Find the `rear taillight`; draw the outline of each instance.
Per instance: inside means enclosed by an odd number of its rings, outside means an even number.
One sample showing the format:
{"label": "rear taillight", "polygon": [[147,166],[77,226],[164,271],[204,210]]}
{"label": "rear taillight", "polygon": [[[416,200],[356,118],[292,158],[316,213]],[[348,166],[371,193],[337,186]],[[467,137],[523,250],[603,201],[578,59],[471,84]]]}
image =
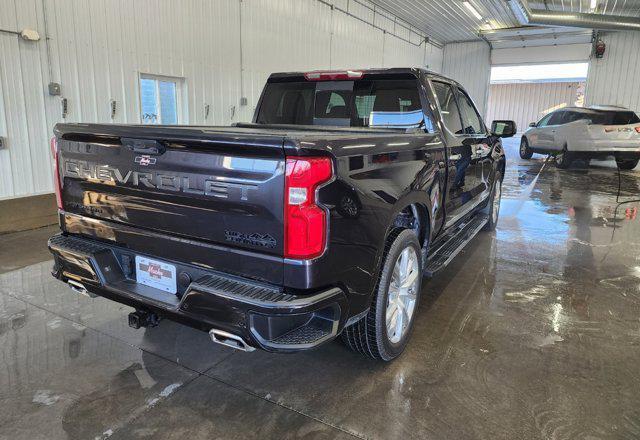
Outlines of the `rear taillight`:
{"label": "rear taillight", "polygon": [[325,210],[316,204],[316,190],[318,186],[329,181],[332,176],[332,164],[330,159],[325,157],[288,157],[286,162],[284,220],[285,238],[285,246],[284,253],[286,258],[303,259],[313,258],[322,254],[325,248],[327,229],[327,219]]}
{"label": "rear taillight", "polygon": [[640,133],[640,126],[636,126],[635,129],[636,132],[639,133]]}
{"label": "rear taillight", "polygon": [[56,196],[56,200],[58,209],[62,210],[61,184],[60,178],[59,159],[59,153],[57,140],[55,136],[50,139],[50,146],[53,159],[54,188]]}
{"label": "rear taillight", "polygon": [[347,71],[316,71],[304,73],[305,79],[309,81],[323,81],[346,80],[352,80],[361,79],[365,73],[361,71],[353,71],[349,70]]}

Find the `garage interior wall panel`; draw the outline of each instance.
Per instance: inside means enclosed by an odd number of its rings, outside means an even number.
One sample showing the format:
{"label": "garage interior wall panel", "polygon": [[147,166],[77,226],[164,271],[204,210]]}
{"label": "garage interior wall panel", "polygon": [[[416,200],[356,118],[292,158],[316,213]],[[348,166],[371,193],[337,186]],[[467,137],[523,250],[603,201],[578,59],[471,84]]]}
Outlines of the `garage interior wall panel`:
{"label": "garage interior wall panel", "polygon": [[481,114],[485,115],[491,67],[490,56],[490,48],[488,44],[484,42],[465,42],[463,43],[452,43],[444,46],[443,63],[443,74],[454,79],[464,86],[465,90],[469,93]]}
{"label": "garage interior wall panel", "polygon": [[243,94],[248,100],[248,105],[240,107],[241,114],[239,120],[250,121],[262,89],[269,75],[277,71],[287,71],[319,69],[329,66],[331,55],[331,8],[316,1],[266,0],[244,0],[240,3],[242,10],[241,18],[242,22]]}
{"label": "garage interior wall panel", "polygon": [[426,53],[424,44],[420,45],[419,41],[414,42],[416,45],[410,44],[392,35],[384,33],[384,58],[382,66],[385,67],[412,66],[411,62],[417,59],[422,60],[421,64],[423,67],[427,67],[426,63],[423,61]]}
{"label": "garage interior wall panel", "polygon": [[[62,99],[67,98],[66,122],[140,123],[139,75],[146,73],[180,78],[183,101],[181,123],[219,125],[251,120],[260,92],[269,73],[276,71],[395,66],[426,66],[438,72],[442,64],[442,48],[423,42],[423,37],[401,21],[383,13],[368,1],[268,0],[100,0],[0,0],[0,28],[9,30],[36,29],[42,37],[39,42],[28,42],[12,34],[0,33],[0,134],[5,140],[6,148],[0,150],[0,199],[48,193],[53,190],[50,152],[48,142],[54,124],[62,121]],[[62,96],[49,96],[46,85],[50,82],[61,83]],[[116,101],[116,114],[111,118],[110,103]],[[247,97],[247,105],[241,105],[241,97]]]}
{"label": "garage interior wall panel", "polygon": [[372,27],[364,22],[334,10],[332,18],[333,22],[331,40],[331,67],[336,69],[347,68],[382,67],[383,63],[384,43],[384,33],[381,31]]}
{"label": "garage interior wall panel", "polygon": [[443,73],[443,66],[444,50],[434,45],[427,44],[425,48],[424,61],[424,66],[428,69],[434,72],[439,73]]}
{"label": "garage interior wall panel", "polygon": [[602,38],[606,45],[606,50],[603,58],[599,59],[594,57],[590,60],[588,77],[585,94],[586,105],[622,105],[635,111],[640,112],[640,69],[640,32],[618,32],[605,34]]}
{"label": "garage interior wall panel", "polygon": [[558,108],[575,105],[581,83],[575,82],[560,82],[556,83],[525,83],[503,84],[491,84],[490,89],[486,120],[487,126],[492,121],[498,119],[514,120],[520,133],[524,132],[528,127],[529,123],[538,121],[546,114]]}

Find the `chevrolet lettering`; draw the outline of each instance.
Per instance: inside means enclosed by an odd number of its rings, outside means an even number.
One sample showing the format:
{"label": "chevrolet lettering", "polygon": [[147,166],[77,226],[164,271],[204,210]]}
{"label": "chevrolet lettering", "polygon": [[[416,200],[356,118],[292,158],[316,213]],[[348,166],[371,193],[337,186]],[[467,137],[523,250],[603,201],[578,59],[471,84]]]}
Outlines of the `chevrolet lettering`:
{"label": "chevrolet lettering", "polygon": [[254,184],[224,181],[208,178],[202,179],[170,173],[158,172],[142,172],[131,170],[124,172],[116,168],[105,165],[98,165],[83,161],[66,160],[64,164],[64,175],[71,177],[83,179],[90,179],[107,183],[113,183],[123,185],[139,186],[149,188],[222,198],[234,198],[248,202],[250,191],[256,188]]}

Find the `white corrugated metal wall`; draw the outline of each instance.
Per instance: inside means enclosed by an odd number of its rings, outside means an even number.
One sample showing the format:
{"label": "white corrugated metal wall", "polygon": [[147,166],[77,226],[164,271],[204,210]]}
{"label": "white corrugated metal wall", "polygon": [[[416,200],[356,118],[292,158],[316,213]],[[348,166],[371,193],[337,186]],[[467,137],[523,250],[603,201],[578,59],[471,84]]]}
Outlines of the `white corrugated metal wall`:
{"label": "white corrugated metal wall", "polygon": [[606,50],[603,58],[599,59],[592,57],[589,63],[589,70],[586,87],[585,98],[587,105],[601,104],[606,105],[622,105],[640,113],[640,32],[618,32],[606,34],[602,37],[606,45]]}
{"label": "white corrugated metal wall", "polygon": [[[61,98],[68,98],[68,122],[98,122],[139,123],[138,74],[145,73],[184,78],[186,101],[185,123],[217,125],[250,119],[264,81],[270,72],[322,68],[400,66],[425,66],[440,72],[442,64],[442,49],[424,42],[422,37],[400,21],[381,14],[366,0],[351,1],[343,0],[135,0],[0,0],[0,29],[16,31],[29,28],[49,37],[38,42],[27,42],[12,34],[0,33],[0,136],[5,138],[7,147],[0,150],[0,199],[52,192],[52,181],[48,140],[53,125],[61,119]],[[46,89],[50,81],[62,83],[62,97],[49,96]],[[110,100],[116,100],[117,109],[113,120],[110,115]],[[239,106],[242,96],[248,98],[248,106]],[[206,117],[207,104],[211,109]]]}
{"label": "white corrugated metal wall", "polygon": [[470,95],[482,115],[486,115],[486,107],[491,67],[490,52],[491,54],[490,46],[484,42],[467,42],[463,43],[455,43],[444,45],[443,66],[442,70],[443,74],[452,78],[461,83]]}
{"label": "white corrugated metal wall", "polygon": [[555,83],[531,83],[491,84],[490,89],[486,120],[488,124],[497,119],[515,120],[519,132],[523,132],[527,129],[530,122],[537,122],[544,115],[559,108],[574,105],[578,96],[578,90],[582,83],[576,82],[559,82]]}

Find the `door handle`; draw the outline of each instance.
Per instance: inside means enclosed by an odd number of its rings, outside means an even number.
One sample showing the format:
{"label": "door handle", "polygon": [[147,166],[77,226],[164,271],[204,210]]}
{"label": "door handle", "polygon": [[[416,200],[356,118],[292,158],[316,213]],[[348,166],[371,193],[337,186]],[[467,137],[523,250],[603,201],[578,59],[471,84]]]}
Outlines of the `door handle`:
{"label": "door handle", "polygon": [[462,158],[462,154],[453,154],[449,156],[449,159],[455,161],[460,160]]}

